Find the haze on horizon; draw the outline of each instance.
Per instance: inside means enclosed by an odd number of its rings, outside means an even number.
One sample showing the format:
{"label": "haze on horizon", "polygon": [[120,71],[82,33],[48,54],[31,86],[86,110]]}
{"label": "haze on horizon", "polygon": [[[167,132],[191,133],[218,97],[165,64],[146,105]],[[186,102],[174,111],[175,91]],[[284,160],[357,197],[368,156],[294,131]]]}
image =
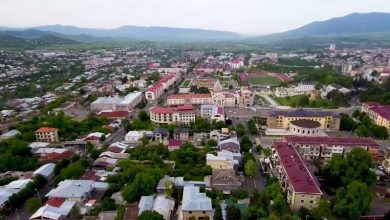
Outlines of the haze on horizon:
{"label": "haze on horizon", "polygon": [[389,0],[374,0],[370,1],[364,0],[299,0],[293,1],[287,0],[166,0],[1,0],[0,26],[13,27],[29,27],[58,24],[94,28],[114,28],[125,25],[144,26],[156,26],[190,28],[196,28],[231,31],[243,34],[265,34],[285,31],[299,27],[308,23],[342,16],[356,12],[390,12]]}

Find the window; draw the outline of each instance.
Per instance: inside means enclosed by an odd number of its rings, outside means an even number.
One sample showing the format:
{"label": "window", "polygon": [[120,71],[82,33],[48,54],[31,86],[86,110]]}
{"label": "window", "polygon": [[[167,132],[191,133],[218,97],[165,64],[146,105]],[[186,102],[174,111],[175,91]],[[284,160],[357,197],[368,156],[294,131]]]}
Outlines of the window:
{"label": "window", "polygon": [[301,203],[304,203],[304,200],[301,200]]}
{"label": "window", "polygon": [[311,205],[313,202],[313,200],[310,200]]}

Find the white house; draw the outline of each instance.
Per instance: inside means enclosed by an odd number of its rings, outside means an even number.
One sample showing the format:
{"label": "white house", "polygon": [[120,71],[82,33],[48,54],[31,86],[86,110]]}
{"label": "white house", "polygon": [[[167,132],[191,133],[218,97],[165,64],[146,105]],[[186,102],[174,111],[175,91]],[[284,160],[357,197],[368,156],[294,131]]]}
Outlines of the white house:
{"label": "white house", "polygon": [[144,137],[144,133],[146,132],[142,131],[129,131],[125,136],[125,141],[129,143],[135,143],[137,142]]}

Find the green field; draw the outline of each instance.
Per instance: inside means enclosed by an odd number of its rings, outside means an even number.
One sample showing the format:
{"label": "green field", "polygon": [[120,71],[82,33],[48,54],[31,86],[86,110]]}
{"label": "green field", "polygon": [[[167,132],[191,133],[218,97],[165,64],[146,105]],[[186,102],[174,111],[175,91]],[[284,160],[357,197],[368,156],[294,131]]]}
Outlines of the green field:
{"label": "green field", "polygon": [[268,85],[272,86],[281,84],[280,83],[280,80],[276,77],[272,76],[264,76],[260,77],[250,77],[249,80],[249,84],[254,85]]}
{"label": "green field", "polygon": [[184,87],[188,87],[190,84],[191,80],[185,80],[182,85]]}

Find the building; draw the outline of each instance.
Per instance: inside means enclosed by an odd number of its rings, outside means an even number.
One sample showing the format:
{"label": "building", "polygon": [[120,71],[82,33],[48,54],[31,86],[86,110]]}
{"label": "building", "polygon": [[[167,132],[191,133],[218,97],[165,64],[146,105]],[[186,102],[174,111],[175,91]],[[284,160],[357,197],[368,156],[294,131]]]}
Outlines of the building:
{"label": "building", "polygon": [[203,119],[206,119],[210,121],[223,121],[224,123],[225,119],[224,108],[220,106],[214,105],[202,105],[200,109],[200,114]]}
{"label": "building", "polygon": [[172,73],[164,75],[164,76],[157,82],[152,86],[147,89],[145,93],[146,100],[156,100],[163,94],[164,90],[169,89],[169,87],[171,87],[180,76],[180,74],[170,74]]}
{"label": "building", "polygon": [[109,187],[107,183],[97,182],[90,180],[65,180],[60,182],[56,188],[49,191],[46,195],[49,199],[54,198],[60,198],[65,199],[69,201],[73,201],[79,204],[83,204],[84,202],[88,201],[91,196],[92,192],[95,190],[105,190]]}
{"label": "building", "polygon": [[331,45],[330,43],[329,50],[331,51],[335,51],[336,49],[336,44],[332,43]]}
{"label": "building", "polygon": [[189,130],[186,128],[175,128],[173,134],[173,138],[176,140],[184,141],[184,142],[189,140]]}
{"label": "building", "polygon": [[150,118],[153,123],[160,124],[178,124],[189,125],[190,123],[195,121],[195,110],[193,106],[191,105],[180,105],[182,106],[172,107],[161,107],[157,106],[150,108]]}
{"label": "building", "polygon": [[165,220],[169,220],[174,209],[175,203],[173,199],[169,199],[167,198],[163,195],[159,194],[154,199],[154,196],[142,196],[139,203],[139,210],[138,215],[143,214],[141,213],[147,210],[154,211],[155,211],[162,215]]}
{"label": "building", "polygon": [[308,111],[301,109],[291,111],[275,111],[271,112],[267,119],[267,129],[288,129],[291,121],[294,121],[304,119],[316,121],[321,124],[320,129],[325,130],[339,130],[340,120],[339,115],[332,112],[320,111],[316,112],[312,111]]}
{"label": "building", "polygon": [[390,132],[390,105],[381,105],[380,103],[374,102],[367,102],[362,104],[362,112],[368,113],[367,114],[374,124],[386,127]]}
{"label": "building", "polygon": [[211,102],[211,94],[209,93],[205,94],[181,94],[171,95],[167,97],[167,105],[181,105],[188,104],[197,105],[210,104]]}
{"label": "building", "polygon": [[237,95],[239,94],[228,92],[213,92],[212,95],[212,104],[225,107],[233,107],[237,106],[239,96]]}
{"label": "building", "polygon": [[156,128],[153,132],[154,137],[155,141],[157,141],[161,143],[167,143],[169,136],[169,131],[167,129],[163,128]]}
{"label": "building", "polygon": [[44,142],[58,142],[59,140],[58,133],[58,129],[56,128],[46,127],[42,127],[35,131],[35,134],[37,141]]}
{"label": "building", "polygon": [[347,93],[348,95],[351,91],[351,90],[340,85],[336,84],[332,84],[325,86],[321,91],[321,96],[325,98],[329,92],[330,92],[335,90],[346,95]]}
{"label": "building", "polygon": [[319,186],[312,174],[307,167],[305,163],[293,146],[285,142],[276,142],[273,147],[274,155],[273,153],[271,163],[274,169],[273,173],[279,180],[281,186],[287,197],[287,202],[290,208],[293,212],[297,211],[301,208],[311,209],[317,207],[322,194]]}
{"label": "building", "polygon": [[98,99],[91,103],[91,110],[94,111],[100,112],[101,111],[129,111],[133,110],[136,106],[142,102],[143,96],[142,92],[132,92],[134,93],[130,93],[124,97],[114,96],[103,97],[99,97]]}
{"label": "building", "polygon": [[212,188],[216,190],[222,191],[226,194],[230,194],[231,192],[236,190],[240,188],[241,186],[241,182],[237,175],[236,176],[235,170],[227,169],[213,169],[211,178],[210,183]]}
{"label": "building", "polygon": [[0,140],[4,140],[9,139],[16,136],[17,135],[21,133],[19,131],[14,129],[15,130],[11,130],[1,135],[0,136]]}
{"label": "building", "polygon": [[97,114],[97,116],[102,117],[104,117],[110,120],[114,120],[119,119],[121,120],[126,119],[130,117],[130,112],[128,111],[102,111]]}
{"label": "building", "polygon": [[318,136],[322,135],[321,123],[317,121],[306,119],[300,119],[298,120],[290,121],[288,130],[290,135],[307,136]]}
{"label": "building", "polygon": [[199,220],[202,219],[213,219],[213,212],[212,203],[211,199],[207,197],[205,193],[200,193],[200,187],[192,185],[186,185],[183,190],[183,194],[181,212],[181,219],[185,220],[189,220],[194,218]]}
{"label": "building", "polygon": [[50,180],[54,177],[54,173],[55,165],[54,163],[48,163],[43,165],[32,173],[34,176],[38,175],[42,175],[44,177],[48,180]]}
{"label": "building", "polygon": [[232,157],[226,156],[220,156],[218,155],[216,156],[212,154],[206,154],[206,164],[210,166],[212,169],[227,170],[234,170],[235,166],[238,165],[239,162]]}
{"label": "building", "polygon": [[29,183],[33,181],[32,179],[18,179],[20,180],[15,180],[11,182],[4,186],[0,187],[0,208],[3,208],[10,197],[15,194],[19,192],[24,189],[27,185]]}
{"label": "building", "polygon": [[182,141],[181,140],[171,139],[172,140],[168,140],[168,150],[171,151],[177,150],[180,149],[181,145],[182,145]]}
{"label": "building", "polygon": [[70,217],[71,210],[75,207],[76,203],[75,201],[66,200],[61,198],[52,198],[47,201],[45,205],[38,209],[29,219],[32,220],[43,220],[41,219],[50,220],[58,220],[69,219]]}
{"label": "building", "polygon": [[385,172],[390,175],[390,151],[389,151],[385,154],[384,159],[382,162],[382,166]]}
{"label": "building", "polygon": [[125,136],[125,141],[128,143],[136,143],[141,140],[144,136],[144,131],[129,131]]}
{"label": "building", "polygon": [[240,153],[240,144],[237,138],[236,137],[234,138],[230,138],[219,142],[218,145],[218,149],[221,151],[225,150],[233,153]]}
{"label": "building", "polygon": [[324,137],[294,136],[285,136],[283,141],[294,147],[300,154],[303,158],[308,159],[312,159],[319,158],[325,160],[331,159],[333,155],[344,155],[349,152],[354,148],[359,147],[368,150],[373,158],[374,159],[378,158],[379,148],[379,144],[373,140],[369,138],[347,137]]}
{"label": "building", "polygon": [[253,106],[254,100],[254,96],[255,96],[252,90],[248,87],[242,87],[238,92],[238,105],[242,107],[246,107]]}

